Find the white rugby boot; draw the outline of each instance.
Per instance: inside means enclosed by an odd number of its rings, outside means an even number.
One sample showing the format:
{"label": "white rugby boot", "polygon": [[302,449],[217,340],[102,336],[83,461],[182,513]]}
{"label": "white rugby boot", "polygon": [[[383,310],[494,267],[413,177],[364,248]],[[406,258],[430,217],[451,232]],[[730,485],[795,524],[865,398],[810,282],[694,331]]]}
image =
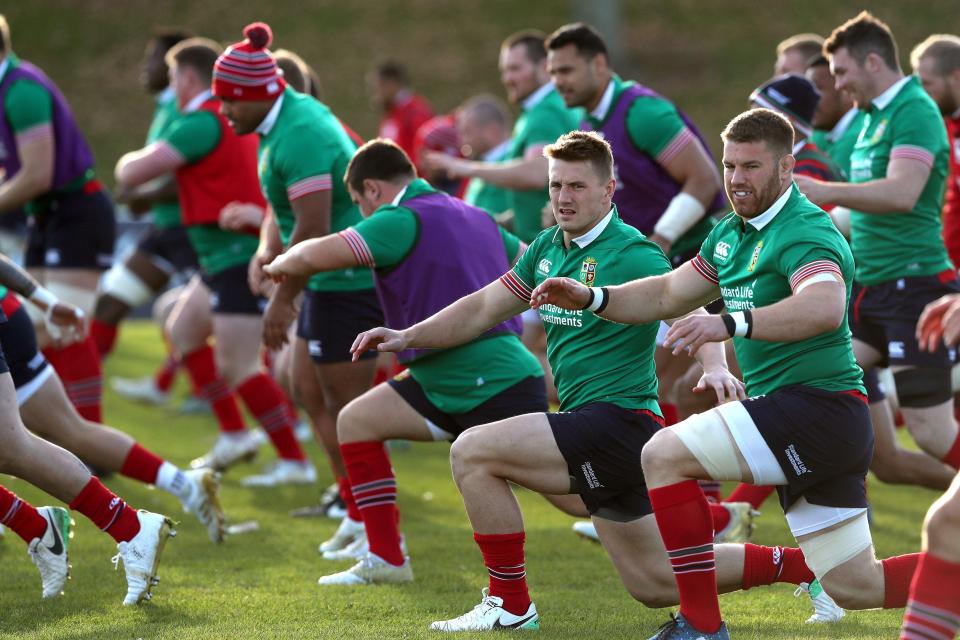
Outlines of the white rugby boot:
{"label": "white rugby boot", "polygon": [[814,608],[814,612],[805,622],[809,624],[824,624],[837,622],[845,616],[845,610],[837,605],[833,599],[823,590],[818,580],[815,580],[810,583],[800,583],[794,593],[795,597],[799,597],[805,593],[809,596]]}
{"label": "white rugby boot", "polygon": [[523,615],[517,616],[503,609],[503,601],[501,597],[490,596],[488,588],[483,588],[481,602],[472,609],[461,616],[449,620],[432,622],[429,629],[447,632],[505,630],[539,630],[540,619],[534,603],[530,604],[527,611]]}
{"label": "white rugby boot", "polygon": [[319,545],[318,551],[322,554],[329,551],[338,551],[344,549],[356,540],[361,535],[365,537],[365,531],[363,522],[353,520],[347,516],[343,519],[332,537]]}
{"label": "white rugby boot", "polygon": [[263,473],[245,477],[241,481],[241,485],[249,487],[272,487],[284,485],[303,484],[314,484],[317,479],[316,469],[310,461],[297,461],[280,459],[264,469]]}
{"label": "white rugby boot", "polygon": [[70,565],[68,555],[69,542],[73,534],[71,529],[74,523],[67,510],[62,507],[38,507],[37,512],[48,522],[43,536],[32,539],[28,546],[28,554],[40,572],[43,598],[53,598],[62,594],[66,582],[70,576]]}
{"label": "white rugby boot", "polygon": [[588,540],[599,543],[600,539],[599,535],[596,530],[594,523],[589,520],[584,521],[577,521],[573,523],[572,528],[577,535]]}
{"label": "white rugby boot", "polygon": [[161,391],[157,386],[152,375],[140,378],[124,378],[116,377],[111,379],[111,386],[114,391],[127,399],[155,406],[168,406],[170,399],[170,393]]}
{"label": "white rugby boot", "polygon": [[251,431],[246,430],[236,433],[221,433],[210,451],[206,454],[191,461],[190,467],[194,469],[209,468],[219,471],[223,471],[240,461],[252,461],[256,455],[260,445],[256,440]]}
{"label": "white rugby boot", "polygon": [[224,538],[224,530],[225,516],[219,500],[220,474],[208,468],[201,468],[182,472],[191,485],[191,494],[182,500],[183,510],[194,515],[206,529],[210,540],[215,543],[221,543]]}
{"label": "white rugby boot", "polygon": [[356,564],[347,570],[324,576],[318,579],[318,584],[322,586],[353,586],[379,584],[399,584],[413,581],[413,574],[409,557],[404,556],[404,563],[399,566],[392,565],[376,555],[368,551]]}
{"label": "white rugby boot", "polygon": [[137,604],[142,601],[151,599],[152,588],[160,581],[156,574],[162,552],[168,538],[177,535],[172,528],[173,522],[165,516],[140,509],[137,514],[140,525],[140,531],[132,540],[118,543],[118,552],[112,559],[115,569],[121,559],[124,566],[128,589],[122,605],[128,606]]}

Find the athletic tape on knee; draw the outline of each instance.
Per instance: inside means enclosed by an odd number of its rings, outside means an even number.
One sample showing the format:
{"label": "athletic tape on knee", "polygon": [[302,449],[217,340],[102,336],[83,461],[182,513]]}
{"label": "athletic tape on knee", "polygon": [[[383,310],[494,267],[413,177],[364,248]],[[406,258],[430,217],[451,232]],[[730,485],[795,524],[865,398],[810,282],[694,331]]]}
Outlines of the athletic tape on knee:
{"label": "athletic tape on knee", "polygon": [[725,425],[715,411],[711,410],[700,414],[695,414],[682,422],[669,428],[691,452],[712,479],[738,481],[742,479],[742,473],[734,445]]}
{"label": "athletic tape on knee", "polygon": [[54,281],[51,281],[46,284],[46,288],[59,300],[73,305],[81,309],[87,317],[91,317],[97,296],[96,292],[72,285]]}
{"label": "athletic tape on knee", "polygon": [[123,302],[134,309],[150,301],[154,295],[154,291],[124,264],[117,264],[103,276],[102,287],[103,292]]}
{"label": "athletic tape on knee", "polygon": [[799,543],[807,565],[817,578],[822,580],[825,575],[832,569],[845,563],[872,545],[872,540],[866,511],[856,517],[852,518],[837,528]]}
{"label": "athletic tape on knee", "polygon": [[942,404],[952,399],[952,373],[949,368],[917,367],[898,371],[892,375],[896,385],[900,406],[908,408],[925,408]]}

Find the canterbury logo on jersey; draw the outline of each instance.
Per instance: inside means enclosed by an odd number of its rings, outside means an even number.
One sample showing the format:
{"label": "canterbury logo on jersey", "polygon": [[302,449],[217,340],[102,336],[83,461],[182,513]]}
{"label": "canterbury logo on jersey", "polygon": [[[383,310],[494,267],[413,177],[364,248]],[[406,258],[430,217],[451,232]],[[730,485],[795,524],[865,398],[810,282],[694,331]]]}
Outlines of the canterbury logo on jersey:
{"label": "canterbury logo on jersey", "polygon": [[552,266],[552,262],[545,258],[540,261],[538,265],[538,269],[541,273],[548,274]]}
{"label": "canterbury logo on jersey", "polygon": [[728,242],[718,242],[715,247],[714,257],[724,260],[728,257],[731,246]]}

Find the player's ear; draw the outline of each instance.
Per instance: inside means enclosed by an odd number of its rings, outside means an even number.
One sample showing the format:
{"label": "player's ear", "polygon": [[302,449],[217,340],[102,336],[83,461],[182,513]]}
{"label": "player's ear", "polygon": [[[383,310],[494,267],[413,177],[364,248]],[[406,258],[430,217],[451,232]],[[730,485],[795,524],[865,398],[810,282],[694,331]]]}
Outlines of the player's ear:
{"label": "player's ear", "polygon": [[370,179],[364,179],[362,182],[362,195],[366,198],[374,201],[379,197],[381,189],[379,184],[376,180]]}
{"label": "player's ear", "polygon": [[796,162],[795,157],[791,154],[787,154],[780,159],[780,174],[783,179],[790,179]]}

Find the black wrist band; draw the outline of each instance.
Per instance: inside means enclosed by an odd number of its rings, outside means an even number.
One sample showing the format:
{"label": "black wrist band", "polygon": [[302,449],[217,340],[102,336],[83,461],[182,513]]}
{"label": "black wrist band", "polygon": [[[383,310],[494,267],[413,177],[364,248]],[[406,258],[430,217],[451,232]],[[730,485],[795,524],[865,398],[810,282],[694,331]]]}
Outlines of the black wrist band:
{"label": "black wrist band", "polygon": [[725,313],[720,315],[720,319],[721,318],[730,337],[734,337],[736,329],[736,322],[729,313]]}
{"label": "black wrist band", "polygon": [[753,325],[752,312],[748,309],[744,309],[743,312],[745,320],[747,324],[747,329],[744,337],[748,339],[751,337]]}
{"label": "black wrist band", "polygon": [[582,307],[582,310],[588,310],[593,303],[595,298],[595,294],[593,288],[588,288],[589,296],[587,303]]}
{"label": "black wrist band", "polygon": [[603,295],[603,299],[601,303],[594,313],[598,315],[606,308],[608,304],[610,299],[610,295],[608,291],[607,287],[601,287],[600,289]]}

